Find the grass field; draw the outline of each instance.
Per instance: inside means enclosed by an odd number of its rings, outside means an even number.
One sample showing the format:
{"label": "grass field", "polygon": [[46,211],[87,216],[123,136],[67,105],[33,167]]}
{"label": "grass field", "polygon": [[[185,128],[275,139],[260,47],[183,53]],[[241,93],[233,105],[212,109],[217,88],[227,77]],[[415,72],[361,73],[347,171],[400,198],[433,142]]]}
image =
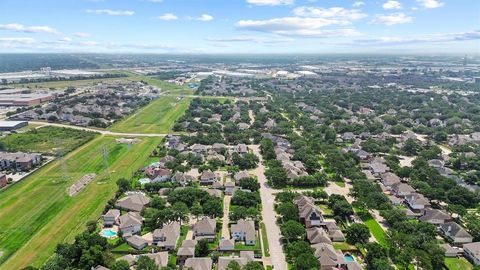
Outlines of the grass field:
{"label": "grass field", "polygon": [[[0,193],[0,250],[6,253],[0,259],[0,270],[20,269],[28,265],[40,266],[52,255],[57,244],[66,241],[72,241],[77,234],[84,230],[86,222],[90,220],[96,220],[100,215],[106,203],[114,194],[116,190],[116,179],[123,177],[128,177],[145,162],[150,152],[159,142],[159,138],[143,138],[140,143],[133,145],[130,149],[125,145],[116,144],[113,137],[99,137],[67,155],[64,162],[58,160],[47,165],[24,180]],[[97,178],[75,197],[68,197],[66,189],[84,175],[92,172],[97,173]],[[102,149],[108,149],[108,158],[104,158]]]}
{"label": "grass field", "polygon": [[270,256],[269,251],[269,245],[267,236],[266,227],[264,223],[262,221],[261,226],[262,233],[263,251],[265,256],[268,257]]}
{"label": "grass field", "polygon": [[170,132],[176,120],[182,116],[190,104],[191,98],[185,98],[179,99],[179,97],[167,96],[162,96],[139,110],[135,113],[123,120],[114,124],[108,129],[115,132],[138,133],[166,133]]}
{"label": "grass field", "polygon": [[0,139],[0,143],[3,143],[8,151],[17,151],[32,152],[54,154],[63,153],[67,153],[69,152],[95,137],[95,133],[81,130],[50,126],[46,126],[36,129],[31,129],[22,133],[11,134],[5,137]]}
{"label": "grass field", "polygon": [[464,258],[445,258],[445,263],[446,267],[450,270],[470,270],[473,268],[472,265],[469,261]]}
{"label": "grass field", "polygon": [[364,222],[364,223],[369,229],[380,245],[386,246],[386,241],[385,232],[375,219],[367,212],[358,212],[357,214],[359,215]]}

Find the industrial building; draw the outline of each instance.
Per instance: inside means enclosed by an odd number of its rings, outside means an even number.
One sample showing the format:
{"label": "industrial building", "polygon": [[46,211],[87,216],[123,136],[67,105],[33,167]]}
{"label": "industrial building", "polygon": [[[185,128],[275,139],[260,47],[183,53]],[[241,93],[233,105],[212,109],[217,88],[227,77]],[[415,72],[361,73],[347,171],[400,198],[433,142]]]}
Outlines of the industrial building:
{"label": "industrial building", "polygon": [[4,95],[0,94],[0,106],[34,106],[53,99],[55,95],[49,94],[6,94]]}
{"label": "industrial building", "polygon": [[28,125],[28,122],[26,121],[0,121],[0,131],[11,131],[19,129]]}

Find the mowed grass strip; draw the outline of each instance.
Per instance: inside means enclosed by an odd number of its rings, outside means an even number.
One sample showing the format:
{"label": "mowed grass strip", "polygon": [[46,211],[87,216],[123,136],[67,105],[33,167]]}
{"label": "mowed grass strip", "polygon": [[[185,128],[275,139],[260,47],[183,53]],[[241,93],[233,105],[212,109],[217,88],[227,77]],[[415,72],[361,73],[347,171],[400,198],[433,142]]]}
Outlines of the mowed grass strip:
{"label": "mowed grass strip", "polygon": [[[84,230],[87,221],[98,219],[106,203],[114,194],[116,190],[116,179],[123,177],[130,177],[133,172],[144,164],[150,153],[159,142],[159,138],[142,138],[140,143],[133,145],[130,150],[126,145],[116,144],[114,137],[99,137],[69,154],[63,162],[58,160],[41,169],[20,183],[0,193],[0,250],[6,253],[0,260],[0,269],[20,269],[29,265],[40,266],[52,255],[57,244],[66,241],[72,241],[77,234]],[[69,197],[66,192],[67,188],[85,174],[93,172],[97,174],[97,178],[75,197]],[[104,147],[109,154],[108,162],[105,162],[103,151]]]}
{"label": "mowed grass strip", "polygon": [[136,133],[148,133],[152,134],[159,133],[159,134],[171,132],[175,121],[181,117],[187,109],[192,98],[183,98],[171,96],[162,96],[140,109],[135,113],[123,120],[114,124],[108,129],[115,132]]}
{"label": "mowed grass strip", "polygon": [[363,221],[364,223],[369,229],[372,234],[378,242],[380,244],[384,246],[386,246],[386,239],[385,232],[380,225],[372,216],[370,213],[361,211],[363,212],[357,212],[360,217]]}

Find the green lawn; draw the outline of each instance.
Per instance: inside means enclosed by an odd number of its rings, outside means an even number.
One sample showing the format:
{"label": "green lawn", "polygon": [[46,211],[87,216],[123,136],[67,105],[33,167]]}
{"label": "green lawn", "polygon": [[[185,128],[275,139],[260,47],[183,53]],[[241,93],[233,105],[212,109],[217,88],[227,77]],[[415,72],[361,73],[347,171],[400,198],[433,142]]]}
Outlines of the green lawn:
{"label": "green lawn", "polygon": [[364,222],[364,224],[368,227],[370,231],[377,240],[380,245],[386,246],[386,242],[385,233],[381,226],[378,223],[368,212],[357,212],[361,218]]}
{"label": "green lawn", "polygon": [[162,96],[152,102],[146,106],[140,109],[135,113],[125,119],[118,122],[111,126],[109,130],[117,132],[134,133],[166,133],[170,132],[176,120],[182,116],[190,104],[191,98],[182,98],[171,96]]}
{"label": "green lawn", "polygon": [[17,151],[32,152],[54,154],[65,154],[82,145],[95,137],[95,133],[76,129],[65,128],[61,127],[46,126],[36,129],[32,129],[22,133],[11,134],[5,137],[0,139],[0,143],[3,143],[8,151]]}
{"label": "green lawn", "polygon": [[264,254],[267,258],[268,257],[270,256],[269,251],[269,245],[267,236],[266,227],[264,223],[262,221],[261,226],[262,234],[263,248]]}
{"label": "green lawn", "polygon": [[467,260],[464,258],[445,258],[445,264],[449,270],[470,270],[473,268],[471,263]]}
{"label": "green lawn", "polygon": [[257,234],[255,245],[245,245],[244,243],[240,242],[236,242],[235,245],[235,250],[240,251],[244,250],[251,251],[260,251],[261,249],[261,244]]}
{"label": "green lawn", "polygon": [[338,249],[344,251],[348,251],[357,250],[357,248],[353,245],[351,245],[345,242],[334,242],[332,244],[335,249]]}
{"label": "green lawn", "polygon": [[[84,230],[87,221],[98,219],[106,204],[116,191],[116,180],[121,177],[130,177],[135,170],[142,166],[150,153],[161,140],[157,138],[142,138],[140,143],[133,145],[130,150],[126,145],[116,144],[114,137],[102,137],[95,139],[67,155],[64,162],[57,160],[40,169],[26,179],[0,193],[0,250],[6,253],[0,260],[0,270],[21,269],[28,265],[40,266],[52,255],[57,244],[66,241],[72,241],[76,235]],[[68,197],[66,189],[84,175],[92,172],[97,174],[97,178],[75,197]],[[108,158],[106,163],[102,153],[104,148],[108,150]]]}

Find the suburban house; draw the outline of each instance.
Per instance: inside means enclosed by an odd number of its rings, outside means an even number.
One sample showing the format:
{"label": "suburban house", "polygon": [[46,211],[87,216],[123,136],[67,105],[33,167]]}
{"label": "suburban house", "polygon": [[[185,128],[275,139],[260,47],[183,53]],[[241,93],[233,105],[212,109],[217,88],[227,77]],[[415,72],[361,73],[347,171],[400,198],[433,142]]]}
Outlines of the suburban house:
{"label": "suburban house", "polygon": [[143,249],[148,245],[148,241],[141,237],[137,235],[135,235],[126,239],[127,244],[134,248],[138,250],[142,250]]}
{"label": "suburban house", "polygon": [[153,182],[165,182],[171,179],[172,175],[172,172],[168,169],[163,168],[159,168],[154,170],[150,176]]}
{"label": "suburban house", "polygon": [[41,163],[41,154],[28,153],[18,152],[13,153],[9,152],[0,152],[0,169],[4,170],[7,169],[13,169],[19,171],[27,171],[36,165]]}
{"label": "suburban house", "polygon": [[197,240],[206,239],[209,241],[214,241],[216,237],[216,220],[214,219],[208,218],[204,218],[196,223],[193,227],[193,231],[194,237]]}
{"label": "suburban house", "polygon": [[198,154],[202,154],[202,155],[206,153],[208,149],[207,150],[207,146],[199,144],[195,144],[191,146],[191,151],[194,153]]}
{"label": "suburban house", "polygon": [[316,244],[321,243],[332,244],[332,242],[329,235],[325,230],[325,229],[317,227],[311,227],[313,228],[309,228],[306,230],[307,236],[307,238],[311,245],[312,244]]}
{"label": "suburban house", "polygon": [[254,256],[253,251],[241,251],[239,256],[234,256],[234,255],[226,257],[223,256],[218,258],[217,269],[220,270],[226,270],[228,269],[228,265],[231,261],[235,261],[242,267],[246,265],[248,263],[254,260]]}
{"label": "suburban house", "polygon": [[120,224],[119,228],[125,238],[131,235],[139,233],[141,231],[142,223],[143,223],[142,218],[138,212],[129,212],[119,217],[119,224]]}
{"label": "suburban house", "polygon": [[341,250],[336,250],[332,245],[324,243],[319,243],[311,246],[314,250],[314,254],[320,263],[320,269],[323,270],[346,269],[346,261],[343,254]]}
{"label": "suburban house", "polygon": [[472,243],[464,244],[463,247],[465,257],[471,261],[474,265],[480,265],[480,242],[476,242]]}
{"label": "suburban house", "polygon": [[405,201],[409,207],[413,210],[422,210],[428,207],[430,207],[430,201],[421,194],[419,193],[415,193],[408,195],[405,197]]}
{"label": "suburban house", "polygon": [[426,222],[437,225],[444,224],[445,222],[452,221],[452,217],[448,214],[441,210],[436,209],[426,208],[423,215],[418,219],[423,222]]}
{"label": "suburban house", "polygon": [[440,225],[440,230],[445,236],[446,237],[452,241],[453,241],[453,244],[460,244],[471,243],[473,240],[472,236],[462,227],[458,224],[454,222],[448,222]]}
{"label": "suburban house", "polygon": [[412,194],[413,193],[415,193],[415,189],[409,185],[405,183],[397,183],[393,185],[392,184],[391,189],[392,193],[399,197],[405,197]]}
{"label": "suburban house", "polygon": [[123,210],[130,211],[141,212],[144,207],[149,204],[150,200],[147,196],[142,193],[134,193],[120,199],[115,205],[116,207],[121,209]]}
{"label": "suburban house", "polygon": [[206,170],[205,172],[204,170],[200,176],[200,184],[206,185],[210,185],[220,180],[218,175],[215,173],[209,170]]}
{"label": "suburban house", "polygon": [[382,163],[378,162],[372,162],[369,164],[369,168],[373,175],[377,177],[378,177],[387,172],[390,171],[390,168],[386,165]]}
{"label": "suburban house", "polygon": [[193,258],[195,254],[195,248],[197,241],[195,240],[184,240],[181,247],[178,249],[177,256],[177,264],[182,265],[184,264],[186,260],[190,259],[188,258]]}
{"label": "suburban house", "polygon": [[165,252],[161,252],[145,254],[142,256],[146,256],[153,260],[158,268],[166,267],[168,263],[168,259],[169,255],[168,252],[167,252],[163,251]]}
{"label": "suburban house", "polygon": [[401,182],[401,179],[395,174],[391,172],[387,172],[381,175],[381,181],[384,186],[388,188],[392,187],[392,186]]}
{"label": "suburban house", "polygon": [[218,251],[233,251],[235,248],[235,241],[231,239],[221,239],[219,243]]}
{"label": "suburban house", "polygon": [[252,220],[239,219],[236,224],[232,224],[230,230],[232,239],[245,242],[245,245],[255,245],[256,243],[256,234],[254,221]]}
{"label": "suburban house", "polygon": [[308,228],[316,226],[320,226],[323,221],[323,217],[321,212],[319,208],[313,204],[311,203],[307,203],[304,205],[299,207],[299,212],[300,222],[304,223],[306,228]]}
{"label": "suburban house", "polygon": [[211,270],[213,265],[213,263],[212,259],[208,257],[203,257],[205,258],[189,258],[185,261],[184,268],[194,270]]}
{"label": "suburban house", "polygon": [[163,228],[154,230],[152,234],[153,239],[153,243],[165,250],[174,250],[176,247],[176,245],[180,236],[180,223],[178,222],[173,222],[166,225],[164,225]]}
{"label": "suburban house", "polygon": [[171,177],[171,181],[178,183],[182,186],[185,186],[191,182],[195,179],[193,176],[189,175],[186,173],[181,172],[177,172]]}
{"label": "suburban house", "polygon": [[104,226],[109,227],[110,227],[114,225],[119,224],[120,211],[117,209],[110,209],[107,213],[103,215],[103,220]]}
{"label": "suburban house", "polygon": [[235,146],[234,146],[233,150],[235,151],[233,152],[240,154],[244,154],[248,153],[249,149],[248,149],[247,145],[243,144],[239,144]]}
{"label": "suburban house", "polygon": [[249,173],[247,172],[249,171],[244,170],[242,171],[240,171],[234,174],[234,178],[233,176],[236,185],[239,185],[240,184],[240,180],[245,179],[251,177]]}
{"label": "suburban house", "polygon": [[345,237],[341,230],[338,226],[335,221],[328,221],[321,223],[321,228],[322,228],[327,231],[329,235],[331,240],[334,242],[341,242],[345,241]]}

